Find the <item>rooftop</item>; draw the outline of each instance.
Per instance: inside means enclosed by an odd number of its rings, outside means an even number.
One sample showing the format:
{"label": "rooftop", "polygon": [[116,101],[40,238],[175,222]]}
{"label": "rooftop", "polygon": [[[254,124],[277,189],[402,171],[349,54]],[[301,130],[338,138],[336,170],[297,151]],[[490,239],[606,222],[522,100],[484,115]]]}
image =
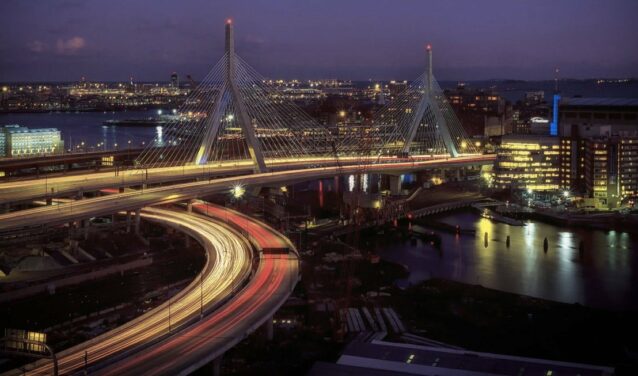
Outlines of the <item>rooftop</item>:
{"label": "rooftop", "polygon": [[609,106],[614,107],[638,107],[638,98],[563,98],[561,101],[561,106],[570,106],[593,107]]}
{"label": "rooftop", "polygon": [[325,364],[319,364],[310,372],[312,376],[328,369],[332,374],[343,375],[372,375],[399,374],[437,375],[463,375],[467,376],[510,375],[540,376],[555,375],[578,375],[582,376],[597,375],[613,375],[613,368],[583,364],[513,356],[425,346],[379,341],[375,340],[370,343],[362,342],[353,342],[349,344],[335,366],[331,367]]}

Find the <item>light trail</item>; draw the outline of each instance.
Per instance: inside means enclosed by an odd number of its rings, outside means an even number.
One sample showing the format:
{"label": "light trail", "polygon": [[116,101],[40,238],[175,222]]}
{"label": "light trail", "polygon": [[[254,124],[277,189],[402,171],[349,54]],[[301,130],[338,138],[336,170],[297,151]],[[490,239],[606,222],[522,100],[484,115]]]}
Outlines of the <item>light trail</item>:
{"label": "light trail", "polygon": [[208,203],[204,202],[197,202],[192,204],[193,210],[205,215],[229,222],[248,234],[254,240],[259,249],[288,249],[293,246],[282,236],[275,232],[268,226],[261,222],[239,212]]}
{"label": "light trail", "polygon": [[[88,218],[124,210],[132,210],[142,207],[187,200],[213,193],[221,192],[238,183],[249,185],[281,184],[292,181],[300,181],[343,174],[354,174],[360,172],[362,167],[359,165],[310,168],[254,174],[215,179],[208,181],[199,181],[152,188],[89,199],[85,199],[66,204],[23,210],[0,215],[0,231],[4,232],[22,228],[47,224],[61,224],[79,219]],[[482,156],[461,157],[445,160],[432,160],[416,162],[373,164],[365,167],[367,173],[380,173],[394,171],[415,171],[425,168],[452,167],[491,161],[493,156]]]}
{"label": "light trail", "polygon": [[[174,167],[123,170],[116,176],[111,172],[95,172],[84,174],[24,180],[19,180],[0,183],[0,203],[10,203],[20,201],[24,201],[49,195],[60,195],[76,192],[80,190],[98,190],[102,188],[111,188],[115,186],[126,186],[162,183],[200,178],[216,177],[222,175],[234,175],[243,174],[248,175],[252,173],[252,165],[250,161],[232,161],[223,163],[203,165],[190,165]],[[286,169],[300,169],[317,167],[348,166],[358,166],[365,169],[367,166],[399,164],[404,162],[413,163],[432,161],[446,161],[449,157],[439,155],[429,155],[425,156],[415,156],[408,160],[389,157],[341,157],[337,159],[331,158],[305,158],[267,160],[269,168],[276,172]],[[468,157],[476,157],[481,155],[466,155],[456,158],[459,162]],[[494,156],[483,156],[491,160]]]}
{"label": "light trail", "polygon": [[[126,324],[86,342],[75,346],[58,354],[60,374],[69,374],[84,368],[84,357],[86,352],[89,365],[99,362],[114,356],[154,342],[175,331],[181,329],[190,321],[199,317],[200,309],[208,310],[222,303],[238,291],[250,273],[251,267],[251,250],[245,240],[234,230],[225,225],[211,221],[197,215],[161,209],[146,209],[143,214],[145,218],[184,230],[198,239],[207,251],[207,262],[201,274],[187,287],[167,302]],[[34,369],[28,370],[28,375],[51,375],[53,365],[47,361],[37,361]],[[16,374],[22,373],[18,369]]]}
{"label": "light trail", "polygon": [[298,261],[296,251],[288,239],[264,223],[238,212],[204,202],[193,203],[193,209],[212,217],[225,221],[241,228],[256,239],[260,248],[284,248],[295,251],[285,255],[260,254],[260,264],[254,276],[247,286],[229,303],[202,321],[182,332],[133,356],[97,372],[104,375],[183,375],[191,372],[220,355],[253,331],[263,322],[270,319],[272,315],[285,300],[296,284],[298,272]]}

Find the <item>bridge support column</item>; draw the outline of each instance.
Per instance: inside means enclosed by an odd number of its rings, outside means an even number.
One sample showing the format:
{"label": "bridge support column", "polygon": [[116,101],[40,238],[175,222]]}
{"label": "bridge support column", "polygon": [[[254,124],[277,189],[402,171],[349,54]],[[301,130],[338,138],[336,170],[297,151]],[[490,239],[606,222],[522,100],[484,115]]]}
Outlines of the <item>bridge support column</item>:
{"label": "bridge support column", "polygon": [[88,240],[89,230],[90,225],[90,221],[88,219],[84,219],[82,224],[83,226],[83,232],[84,240]]}
{"label": "bridge support column", "polygon": [[111,217],[111,227],[113,227],[113,229],[116,225],[116,221],[117,217],[116,214],[112,214]]}
{"label": "bridge support column", "polygon": [[48,206],[52,205],[52,199],[51,197],[47,197],[46,200],[46,205]]}
{"label": "bridge support column", "polygon": [[192,213],[193,200],[189,200],[187,204],[187,211],[188,213]]}
{"label": "bridge support column", "polygon": [[131,211],[126,211],[126,232],[129,233],[130,233],[131,227]]}
{"label": "bridge support column", "polygon": [[140,233],[140,229],[141,213],[141,209],[139,208],[135,210],[135,223],[134,230],[136,235],[139,235]]}
{"label": "bridge support column", "polygon": [[390,190],[392,195],[399,195],[402,193],[401,186],[401,181],[400,176],[395,175],[391,175],[389,176]]}
{"label": "bridge support column", "polygon": [[272,341],[274,337],[274,331],[273,318],[272,316],[268,318],[268,320],[264,323],[266,334],[265,332],[267,341]]}
{"label": "bridge support column", "polygon": [[205,370],[206,368],[210,371],[209,372],[205,372],[215,376],[220,376],[221,374],[221,366],[223,355],[221,355],[216,358],[210,363],[206,366],[205,365]]}
{"label": "bridge support column", "polygon": [[79,190],[77,194],[77,199],[81,200],[85,198],[84,197],[83,190]]}

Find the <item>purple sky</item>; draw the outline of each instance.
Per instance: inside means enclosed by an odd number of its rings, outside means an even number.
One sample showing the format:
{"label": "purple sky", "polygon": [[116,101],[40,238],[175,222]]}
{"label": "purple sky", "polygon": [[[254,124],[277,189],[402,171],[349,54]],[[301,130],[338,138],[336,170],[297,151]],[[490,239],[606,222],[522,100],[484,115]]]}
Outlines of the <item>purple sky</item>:
{"label": "purple sky", "polygon": [[236,22],[236,51],[264,76],[279,78],[413,79],[418,76],[424,63],[424,46],[428,41],[434,45],[435,76],[443,80],[464,80],[498,78],[531,79],[551,79],[555,65],[561,68],[561,77],[585,78],[638,76],[638,0],[286,0],[0,0],[0,81],[77,80],[83,75],[92,80],[126,80],[131,73],[137,80],[168,80],[172,71],[201,78],[223,54],[223,22],[229,16]]}

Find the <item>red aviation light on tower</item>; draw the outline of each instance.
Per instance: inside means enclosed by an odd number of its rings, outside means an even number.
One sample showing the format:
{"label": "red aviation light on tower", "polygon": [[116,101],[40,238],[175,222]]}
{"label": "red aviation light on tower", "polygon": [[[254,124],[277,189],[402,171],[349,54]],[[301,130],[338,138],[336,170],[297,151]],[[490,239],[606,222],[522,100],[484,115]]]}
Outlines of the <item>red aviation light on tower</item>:
{"label": "red aviation light on tower", "polygon": [[229,18],[226,20],[226,24],[230,25],[231,23],[232,25],[232,20],[233,19]]}
{"label": "red aviation light on tower", "polygon": [[431,43],[430,45],[429,42],[426,46],[426,50],[429,51],[433,50],[432,49]]}

